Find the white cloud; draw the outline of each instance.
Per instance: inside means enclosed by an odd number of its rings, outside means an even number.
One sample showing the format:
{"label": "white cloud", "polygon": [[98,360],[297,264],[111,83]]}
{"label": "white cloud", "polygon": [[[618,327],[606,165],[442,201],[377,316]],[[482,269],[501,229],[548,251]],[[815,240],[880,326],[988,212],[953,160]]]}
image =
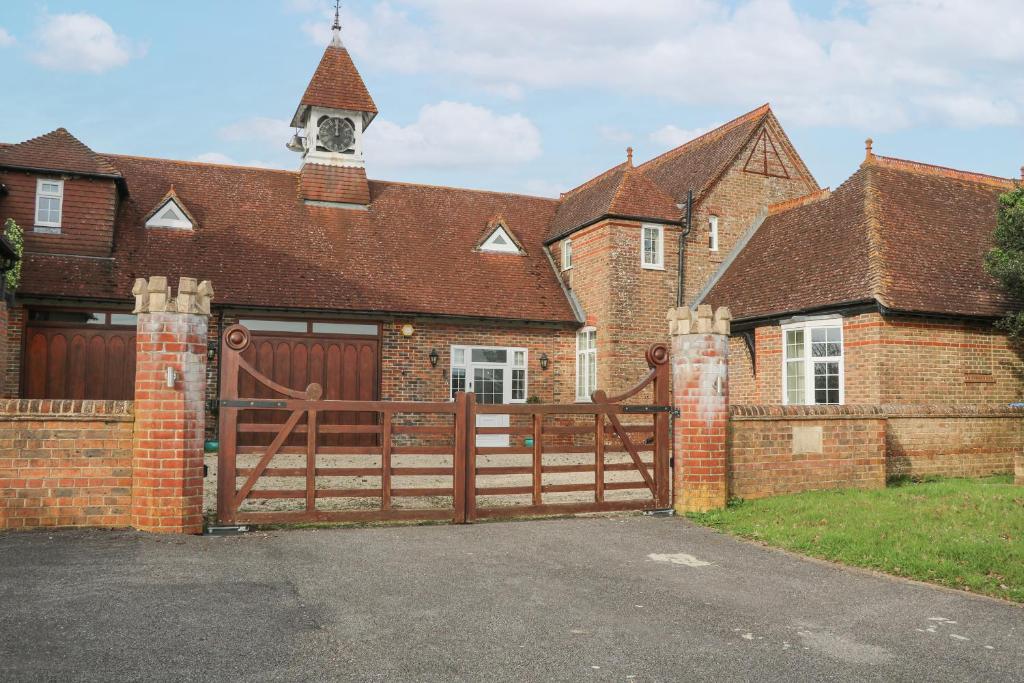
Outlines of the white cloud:
{"label": "white cloud", "polygon": [[[597,88],[629,96],[656,96],[687,104],[726,105],[741,111],[769,100],[785,120],[812,125],[847,125],[878,131],[923,123],[963,125],[1003,125],[1024,122],[1024,91],[1006,86],[1019,81],[1020,64],[1024,62],[1024,18],[1017,0],[988,0],[982,4],[944,0],[869,0],[835,5],[824,18],[797,11],[789,0],[739,0],[738,4],[705,0],[653,0],[616,4],[603,0],[381,0],[362,12],[348,10],[343,20],[345,41],[361,63],[397,72],[461,77],[491,92],[505,90],[519,96],[532,89]],[[307,29],[319,45],[327,43],[330,21],[309,22]]]}
{"label": "white cloud", "polygon": [[378,118],[367,131],[365,143],[367,159],[374,169],[389,169],[419,167],[470,167],[501,166],[532,161],[541,155],[541,133],[530,120],[518,114],[500,115],[486,108],[465,103],[443,101],[437,104],[423,107],[416,122],[404,126]]}
{"label": "white cloud", "polygon": [[237,142],[256,143],[267,146],[275,150],[282,148],[289,140],[294,132],[288,120],[265,117],[251,117],[232,123],[222,128],[217,132],[220,139],[231,142]]}
{"label": "white cloud", "polygon": [[243,166],[259,168],[277,168],[279,167],[271,163],[257,160],[253,160],[242,162],[236,160],[228,155],[218,152],[206,152],[195,157],[194,161],[206,163],[236,166]]}
{"label": "white cloud", "polygon": [[615,143],[627,143],[632,141],[634,137],[632,133],[614,126],[607,125],[603,125],[598,128],[598,132],[602,139]]}
{"label": "white cloud", "polygon": [[523,186],[524,192],[529,195],[543,197],[558,198],[565,188],[571,186],[571,183],[557,183],[541,179],[530,179],[525,182]]}
{"label": "white cloud", "polygon": [[0,27],[0,47],[7,47],[13,45],[16,41],[14,37],[5,29],[2,27]]}
{"label": "white cloud", "polygon": [[30,54],[33,61],[47,68],[61,70],[100,73],[126,64],[132,59],[145,53],[144,47],[116,33],[108,23],[99,17],[84,13],[46,15],[34,35],[36,49]]}
{"label": "white cloud", "polygon": [[650,140],[660,146],[668,148],[675,148],[721,125],[722,124],[716,124],[709,126],[690,129],[685,129],[669,124],[653,132],[649,136]]}

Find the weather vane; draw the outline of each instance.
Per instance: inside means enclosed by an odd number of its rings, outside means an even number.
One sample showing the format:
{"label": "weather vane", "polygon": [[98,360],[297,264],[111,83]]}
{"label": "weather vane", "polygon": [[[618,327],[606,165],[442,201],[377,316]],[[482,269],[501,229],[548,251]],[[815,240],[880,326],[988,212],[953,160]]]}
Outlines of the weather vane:
{"label": "weather vane", "polygon": [[331,30],[340,31],[341,27],[340,22],[340,0],[335,0],[335,10],[334,23]]}

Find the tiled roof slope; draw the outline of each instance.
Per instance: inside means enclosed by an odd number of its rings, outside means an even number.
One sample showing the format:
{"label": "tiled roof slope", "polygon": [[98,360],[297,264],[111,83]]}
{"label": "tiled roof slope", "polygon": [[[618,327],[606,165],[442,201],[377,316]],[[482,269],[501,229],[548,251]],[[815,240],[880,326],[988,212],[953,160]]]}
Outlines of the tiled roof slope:
{"label": "tiled roof slope", "polygon": [[639,169],[671,196],[681,200],[691,188],[697,197],[710,186],[747,144],[755,133],[768,119],[771,114],[770,106],[766,104],[641,165]]}
{"label": "tiled roof slope", "polygon": [[1000,316],[1016,304],[984,269],[984,256],[992,246],[999,194],[1014,186],[1012,181],[871,155],[861,168],[830,196],[788,210],[771,213],[706,296],[703,302],[730,307],[737,320],[813,311],[846,304],[875,301],[893,310],[957,316]]}
{"label": "tiled roof slope", "polygon": [[[733,120],[635,168],[628,163],[617,166],[563,195],[561,205],[549,233],[548,242],[553,241],[607,214],[620,214],[678,221],[682,211],[677,207],[685,198],[688,191],[693,190],[696,199],[700,199],[717,181],[760,129],[770,121],[776,123],[769,105],[766,104]],[[818,186],[794,151],[787,147],[783,149],[789,159],[807,179],[811,188]]]}
{"label": "tiled roof slope", "polygon": [[622,164],[597,177],[592,181],[563,195],[548,236],[548,241],[554,241],[578,228],[608,215],[639,217],[669,221],[679,221],[682,212],[671,197],[637,169],[627,164]]}
{"label": "tiled roof slope", "polygon": [[120,177],[121,173],[105,158],[97,154],[63,128],[59,128],[49,133],[17,144],[0,147],[0,167],[26,168],[53,171],[60,171],[85,175]]}
{"label": "tiled roof slope", "polygon": [[[329,45],[326,50],[301,100],[299,109],[296,115],[296,121],[305,107],[314,106],[363,112],[368,115],[367,122],[379,112],[364,82],[346,49],[335,45]],[[294,120],[292,125],[298,125]]]}
{"label": "tiled roof slope", "polygon": [[[575,323],[575,317],[541,246],[556,208],[556,200],[486,192],[370,181],[372,203],[367,211],[308,206],[298,199],[298,173],[121,156],[111,156],[134,189],[122,203],[118,214],[112,262],[27,254],[20,292],[24,295],[61,295],[129,301],[133,279],[158,274],[175,279],[184,275],[213,281],[216,304],[236,306],[430,314],[561,323]],[[172,186],[198,222],[194,231],[143,228],[144,218]],[[482,253],[473,249],[483,227],[497,214],[507,218],[526,248],[526,256]]]}

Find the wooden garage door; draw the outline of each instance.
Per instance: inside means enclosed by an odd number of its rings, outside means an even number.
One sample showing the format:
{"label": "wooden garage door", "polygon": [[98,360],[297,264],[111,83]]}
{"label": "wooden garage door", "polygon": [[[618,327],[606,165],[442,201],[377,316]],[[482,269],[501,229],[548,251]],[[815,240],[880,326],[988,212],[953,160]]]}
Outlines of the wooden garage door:
{"label": "wooden garage door", "polygon": [[[65,312],[33,312],[26,327],[22,371],[23,397],[33,399],[57,399],[132,400],[134,395],[136,325],[117,325],[110,322],[128,321],[134,317],[126,314]],[[94,324],[79,325],[73,321],[87,316]]]}
{"label": "wooden garage door", "polygon": [[[369,336],[284,333],[252,331],[252,345],[242,354],[244,358],[272,380],[289,388],[303,390],[311,383],[319,383],[324,389],[323,398],[330,400],[353,400],[370,401],[379,399],[379,337]],[[324,413],[320,424],[375,424],[376,415],[372,413]],[[376,444],[376,435],[341,435],[321,434],[321,445],[360,446]],[[281,397],[255,381],[246,372],[239,381],[239,395],[270,399]],[[238,422],[283,423],[290,414],[286,411],[242,411]],[[239,445],[267,445],[274,434],[248,433],[243,431],[239,436]],[[305,437],[300,434],[292,437],[287,445],[305,444]]]}

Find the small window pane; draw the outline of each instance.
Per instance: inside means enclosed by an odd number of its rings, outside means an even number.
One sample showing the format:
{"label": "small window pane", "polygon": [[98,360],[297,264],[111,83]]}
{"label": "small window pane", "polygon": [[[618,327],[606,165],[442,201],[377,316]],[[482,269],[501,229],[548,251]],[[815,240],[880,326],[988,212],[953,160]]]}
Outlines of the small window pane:
{"label": "small window pane", "polygon": [[814,376],[815,404],[839,404],[839,364],[835,362],[819,362],[814,364]]}
{"label": "small window pane", "polygon": [[802,358],[804,355],[804,330],[789,330],[786,334],[786,359]]}
{"label": "small window pane", "polygon": [[525,358],[525,351],[515,351],[514,356],[513,365],[516,367],[525,367],[526,363]]}
{"label": "small window pane", "polygon": [[137,326],[137,316],[132,314],[112,313],[110,316],[110,325]]}
{"label": "small window pane", "polygon": [[512,372],[512,400],[525,400],[526,386],[526,370],[514,369]]}
{"label": "small window pane", "polygon": [[308,323],[303,321],[267,320],[247,319],[239,322],[251,331],[281,332],[304,333],[308,331]]}
{"label": "small window pane", "polygon": [[314,333],[323,334],[349,335],[372,336],[377,336],[378,332],[378,326],[371,324],[337,323],[329,323],[315,322],[312,326]]}
{"label": "small window pane", "polygon": [[797,405],[805,403],[805,380],[804,363],[800,361],[786,363],[787,377],[787,403]]}
{"label": "small window pane", "polygon": [[451,393],[453,399],[457,392],[465,392],[466,388],[466,372],[465,368],[453,368],[451,376]]}
{"label": "small window pane", "polygon": [[507,363],[507,351],[503,349],[472,349],[472,361],[475,363]]}
{"label": "small window pane", "polygon": [[485,405],[498,405],[504,403],[504,369],[498,368],[476,368],[474,372],[474,390],[476,394],[478,403]]}
{"label": "small window pane", "polygon": [[457,348],[452,350],[453,358],[453,365],[458,366],[464,366],[466,362],[465,355],[465,349]]}

